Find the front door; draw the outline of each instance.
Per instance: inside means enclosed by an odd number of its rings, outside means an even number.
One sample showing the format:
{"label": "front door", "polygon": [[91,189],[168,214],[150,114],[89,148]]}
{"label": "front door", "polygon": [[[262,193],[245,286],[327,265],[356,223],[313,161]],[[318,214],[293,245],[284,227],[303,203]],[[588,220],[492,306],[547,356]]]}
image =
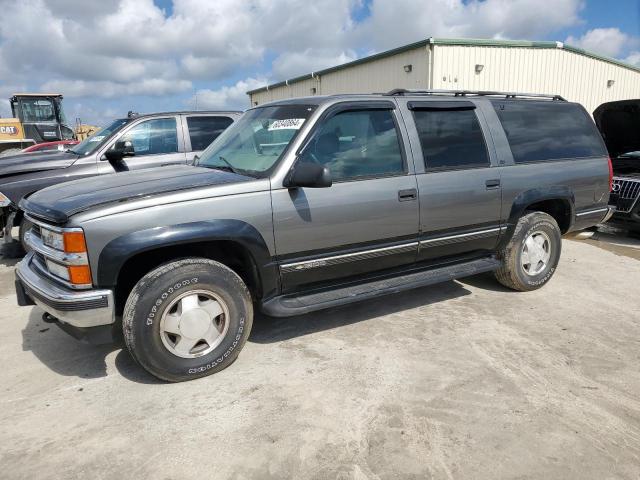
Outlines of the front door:
{"label": "front door", "polygon": [[416,181],[411,160],[405,155],[403,139],[393,102],[385,102],[382,108],[343,106],[336,107],[322,119],[296,162],[316,162],[329,168],[334,184],[328,188],[314,188],[276,189],[272,193],[276,247],[284,290],[289,291],[322,284],[323,281],[352,278],[367,273],[414,262],[417,250],[417,237],[419,212]]}
{"label": "front door", "polygon": [[135,155],[123,158],[128,170],[132,170],[186,163],[186,157],[184,149],[180,148],[177,124],[177,119],[174,115],[170,117],[154,118],[137,123],[124,132],[118,140],[130,141],[133,146]]}

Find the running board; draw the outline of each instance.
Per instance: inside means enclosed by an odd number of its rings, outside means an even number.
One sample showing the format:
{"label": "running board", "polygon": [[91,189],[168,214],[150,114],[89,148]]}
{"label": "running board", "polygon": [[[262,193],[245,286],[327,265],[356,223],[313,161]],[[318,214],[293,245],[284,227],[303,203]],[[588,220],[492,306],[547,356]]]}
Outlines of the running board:
{"label": "running board", "polygon": [[300,294],[278,296],[267,301],[262,304],[262,310],[265,314],[276,317],[284,317],[303,314],[327,308],[339,306],[363,300],[438,283],[495,270],[501,266],[501,262],[492,256],[462,263],[424,270],[382,279],[371,280],[363,283],[352,284],[331,290],[318,290]]}

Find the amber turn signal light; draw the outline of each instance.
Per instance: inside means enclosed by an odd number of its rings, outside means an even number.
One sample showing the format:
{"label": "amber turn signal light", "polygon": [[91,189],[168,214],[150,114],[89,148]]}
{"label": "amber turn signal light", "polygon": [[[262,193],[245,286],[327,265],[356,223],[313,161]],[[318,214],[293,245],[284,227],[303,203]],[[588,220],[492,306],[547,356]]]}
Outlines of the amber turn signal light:
{"label": "amber turn signal light", "polygon": [[68,267],[69,279],[70,283],[77,285],[86,285],[92,283],[91,273],[89,265],[73,265]]}
{"label": "amber turn signal light", "polygon": [[63,236],[64,242],[64,251],[68,253],[83,253],[87,251],[83,232],[77,232],[64,232]]}

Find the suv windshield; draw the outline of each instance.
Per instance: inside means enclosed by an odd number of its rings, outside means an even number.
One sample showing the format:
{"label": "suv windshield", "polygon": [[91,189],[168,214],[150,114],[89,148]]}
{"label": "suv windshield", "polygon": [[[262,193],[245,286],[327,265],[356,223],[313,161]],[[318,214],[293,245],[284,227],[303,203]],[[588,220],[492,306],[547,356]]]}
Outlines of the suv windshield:
{"label": "suv windshield", "polygon": [[228,170],[254,176],[264,176],[277,162],[287,147],[295,137],[305,122],[316,108],[308,105],[283,105],[260,107],[247,111],[241,118],[222,133],[202,154],[197,163],[198,166]]}
{"label": "suv windshield", "polygon": [[87,155],[93,152],[103,144],[125,125],[130,121],[127,119],[119,119],[108,125],[100,128],[97,132],[87,138],[80,143],[68,150],[79,155]]}

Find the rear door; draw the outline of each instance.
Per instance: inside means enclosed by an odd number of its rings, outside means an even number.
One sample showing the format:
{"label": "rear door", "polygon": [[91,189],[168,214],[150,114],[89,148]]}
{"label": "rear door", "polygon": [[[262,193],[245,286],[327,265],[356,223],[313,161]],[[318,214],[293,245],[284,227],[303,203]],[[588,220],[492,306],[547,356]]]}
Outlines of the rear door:
{"label": "rear door", "polygon": [[183,116],[183,123],[185,135],[186,156],[187,161],[191,161],[197,155],[205,149],[227,128],[233,123],[234,119],[229,116],[219,115],[193,114],[195,115],[187,115]]}
{"label": "rear door", "polygon": [[482,113],[472,101],[451,99],[447,100],[402,101],[403,114],[415,128],[411,134],[412,146],[416,160],[416,175],[420,200],[420,240],[418,260],[426,260],[489,250],[496,246],[502,229],[500,220],[501,208],[501,176]]}
{"label": "rear door", "polygon": [[328,281],[361,275],[414,262],[417,250],[418,212],[417,192],[412,160],[405,152],[406,131],[401,126],[394,101],[376,102],[354,102],[333,106],[319,121],[296,162],[314,162],[326,166],[331,172],[334,184],[328,188],[273,189],[272,194],[275,238],[284,290],[289,291]]}

